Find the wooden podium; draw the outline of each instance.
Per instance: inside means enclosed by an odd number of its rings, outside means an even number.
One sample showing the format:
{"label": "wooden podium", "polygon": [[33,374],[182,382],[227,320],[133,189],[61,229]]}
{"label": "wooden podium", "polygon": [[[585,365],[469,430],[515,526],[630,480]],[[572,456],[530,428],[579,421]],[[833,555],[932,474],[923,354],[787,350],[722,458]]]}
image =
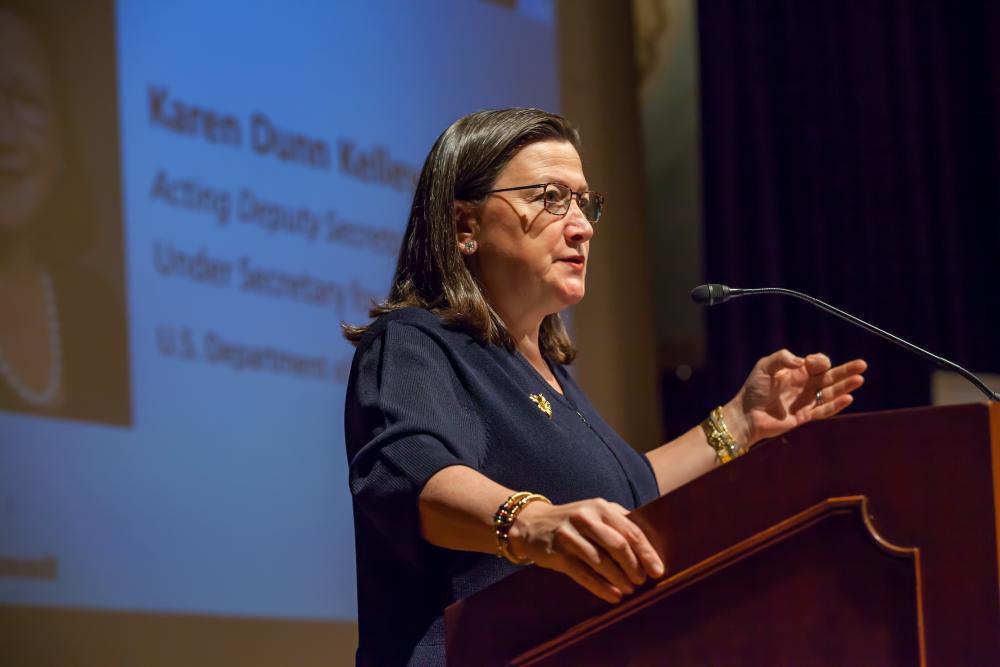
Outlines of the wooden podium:
{"label": "wooden podium", "polygon": [[615,606],[599,601],[562,574],[530,567],[446,609],[448,665],[616,666],[745,665],[1000,665],[1000,561],[998,557],[1000,466],[1000,404],[992,403],[851,415],[805,426],[784,437],[760,444],[749,454],[632,513],[664,558],[668,573]]}

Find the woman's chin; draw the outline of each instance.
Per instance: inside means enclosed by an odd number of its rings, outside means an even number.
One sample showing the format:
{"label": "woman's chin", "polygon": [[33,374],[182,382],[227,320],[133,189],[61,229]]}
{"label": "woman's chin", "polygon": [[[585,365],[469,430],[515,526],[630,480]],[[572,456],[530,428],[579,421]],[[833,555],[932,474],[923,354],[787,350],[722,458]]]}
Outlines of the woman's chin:
{"label": "woman's chin", "polygon": [[575,305],[582,301],[585,295],[585,288],[582,283],[576,286],[567,286],[567,289],[564,289],[560,297],[563,308]]}

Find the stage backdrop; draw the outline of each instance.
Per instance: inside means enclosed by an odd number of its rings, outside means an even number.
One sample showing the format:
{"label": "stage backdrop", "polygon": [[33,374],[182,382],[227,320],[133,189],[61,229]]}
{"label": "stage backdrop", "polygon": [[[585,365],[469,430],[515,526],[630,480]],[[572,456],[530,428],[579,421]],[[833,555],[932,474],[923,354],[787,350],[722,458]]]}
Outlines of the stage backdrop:
{"label": "stage backdrop", "polygon": [[[385,296],[420,163],[439,133],[458,116],[483,108],[531,105],[557,111],[559,96],[553,6],[546,0],[513,3],[454,0],[432,2],[149,2],[122,0],[116,4],[25,2],[0,15],[24,49],[10,56],[44,92],[31,101],[51,122],[49,138],[64,159],[63,179],[80,192],[73,206],[46,213],[65,229],[88,229],[85,241],[55,234],[45,266],[55,287],[48,335],[65,361],[54,398],[34,405],[8,386],[0,409],[0,603],[8,605],[351,621],[356,613],[352,514],[346,476],[342,408],[352,349],[340,336],[339,323],[364,321],[370,299]],[[82,310],[77,294],[93,295],[94,308]]]}

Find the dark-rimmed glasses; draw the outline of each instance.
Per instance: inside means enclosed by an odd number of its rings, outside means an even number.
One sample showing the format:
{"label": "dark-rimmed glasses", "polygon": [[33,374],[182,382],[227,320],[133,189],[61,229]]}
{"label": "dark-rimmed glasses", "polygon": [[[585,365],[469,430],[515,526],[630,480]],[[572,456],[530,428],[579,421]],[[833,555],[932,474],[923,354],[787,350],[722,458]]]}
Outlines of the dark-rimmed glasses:
{"label": "dark-rimmed glasses", "polygon": [[585,216],[592,224],[597,223],[601,216],[605,198],[603,194],[593,191],[586,191],[576,192],[571,190],[569,186],[556,182],[544,183],[504,188],[489,191],[484,194],[489,194],[533,188],[543,188],[542,200],[545,210],[554,215],[560,216],[565,215],[569,211],[573,198],[576,198],[578,205]]}

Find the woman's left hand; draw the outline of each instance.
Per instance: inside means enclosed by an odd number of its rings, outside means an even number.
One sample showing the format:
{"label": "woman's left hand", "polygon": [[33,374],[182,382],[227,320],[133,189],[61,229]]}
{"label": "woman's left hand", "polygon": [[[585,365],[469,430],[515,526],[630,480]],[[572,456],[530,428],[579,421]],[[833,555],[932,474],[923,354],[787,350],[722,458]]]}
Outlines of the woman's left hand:
{"label": "woman's left hand", "polygon": [[738,442],[747,449],[760,440],[782,434],[806,422],[833,416],[848,407],[854,401],[851,393],[864,383],[863,373],[867,367],[865,360],[857,359],[835,367],[824,353],[815,353],[801,358],[784,349],[758,360],[738,394],[724,408],[725,417]]}

